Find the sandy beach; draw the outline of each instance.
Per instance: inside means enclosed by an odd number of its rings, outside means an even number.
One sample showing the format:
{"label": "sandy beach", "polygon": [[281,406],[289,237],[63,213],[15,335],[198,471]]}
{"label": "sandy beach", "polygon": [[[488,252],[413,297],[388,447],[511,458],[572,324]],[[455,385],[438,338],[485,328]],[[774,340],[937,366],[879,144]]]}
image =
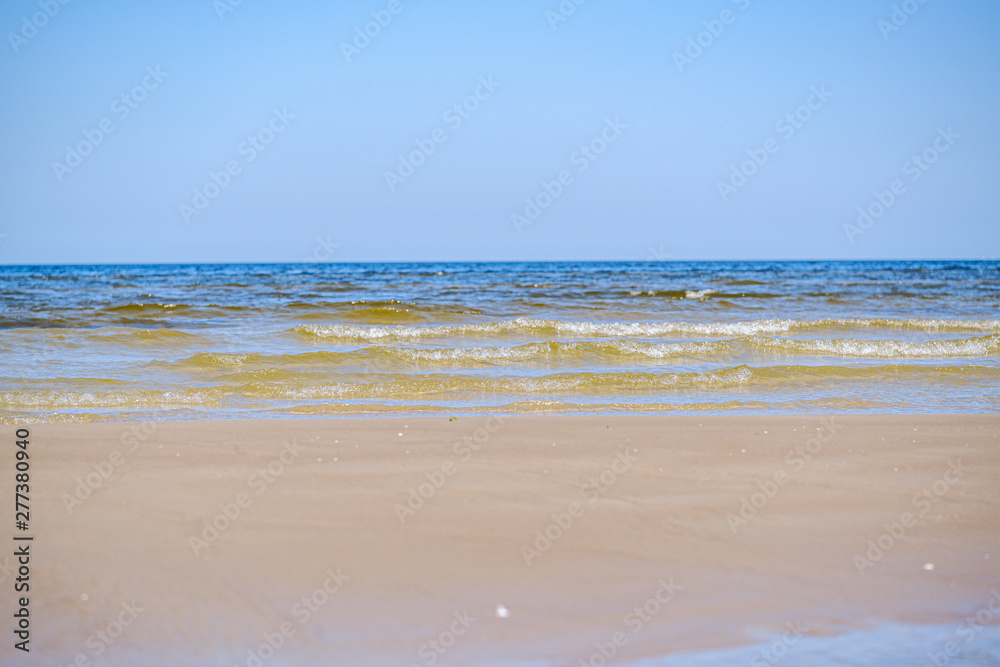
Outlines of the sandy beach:
{"label": "sandy beach", "polygon": [[0,4],[9,55],[0,61],[4,119],[0,131],[0,507],[0,667],[1000,667],[1000,195],[1000,179],[999,2],[631,2],[170,2],[19,1]]}
{"label": "sandy beach", "polygon": [[[191,664],[245,665],[262,664],[598,664],[602,649],[613,665],[688,650],[745,645],[774,637],[822,636],[887,623],[954,623],[983,605],[1000,582],[1000,421],[995,415],[514,417],[69,424],[32,425],[32,651],[27,662],[4,642],[2,664],[139,664],[169,664],[181,656]],[[12,484],[4,484],[4,504],[12,505]]]}

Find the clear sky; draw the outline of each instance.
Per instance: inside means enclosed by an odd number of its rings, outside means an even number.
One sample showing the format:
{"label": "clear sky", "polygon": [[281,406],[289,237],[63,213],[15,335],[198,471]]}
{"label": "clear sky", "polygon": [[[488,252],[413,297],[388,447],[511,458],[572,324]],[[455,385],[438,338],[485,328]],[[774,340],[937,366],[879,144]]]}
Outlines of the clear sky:
{"label": "clear sky", "polygon": [[995,258],[1000,244],[1000,96],[1000,4],[992,0],[842,0],[822,3],[785,0],[713,0],[701,2],[574,0],[293,2],[187,0],[176,2],[9,0],[0,5],[0,263],[486,260],[550,259]]}

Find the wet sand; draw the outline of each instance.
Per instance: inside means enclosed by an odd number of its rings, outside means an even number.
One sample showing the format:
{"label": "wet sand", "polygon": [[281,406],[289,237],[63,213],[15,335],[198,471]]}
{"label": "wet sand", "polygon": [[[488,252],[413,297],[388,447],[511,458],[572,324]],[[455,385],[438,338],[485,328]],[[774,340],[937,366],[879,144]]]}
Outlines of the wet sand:
{"label": "wet sand", "polygon": [[[773,638],[818,637],[892,623],[955,623],[984,605],[1000,582],[1000,417],[989,415],[850,415],[842,416],[590,416],[236,421],[31,425],[31,654],[15,652],[8,632],[0,651],[2,665],[84,664],[325,665],[597,665],[602,652],[615,664],[698,649],[733,647]],[[3,427],[4,449],[2,503],[13,508],[13,427]],[[11,558],[3,564],[5,613],[13,613]]]}

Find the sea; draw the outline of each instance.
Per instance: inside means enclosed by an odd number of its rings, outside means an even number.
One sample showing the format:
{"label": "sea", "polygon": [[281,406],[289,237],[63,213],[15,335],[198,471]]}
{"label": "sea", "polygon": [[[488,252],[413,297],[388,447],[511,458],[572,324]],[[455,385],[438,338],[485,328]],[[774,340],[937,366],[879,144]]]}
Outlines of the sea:
{"label": "sea", "polygon": [[649,261],[645,262],[356,263],[0,266],[0,419],[2,423],[449,415],[485,413],[550,414],[988,413],[1000,410],[1000,261]]}

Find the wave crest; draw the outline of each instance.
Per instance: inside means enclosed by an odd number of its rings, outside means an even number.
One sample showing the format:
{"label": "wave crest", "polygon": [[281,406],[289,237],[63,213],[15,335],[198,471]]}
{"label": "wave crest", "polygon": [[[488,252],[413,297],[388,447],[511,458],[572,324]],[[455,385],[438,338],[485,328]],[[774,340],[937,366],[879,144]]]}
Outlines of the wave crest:
{"label": "wave crest", "polygon": [[575,322],[526,318],[518,318],[499,322],[470,324],[419,326],[398,325],[390,326],[344,324],[300,325],[289,330],[293,335],[332,340],[349,340],[414,339],[451,336],[478,336],[531,335],[536,336],[569,335],[584,337],[649,337],[669,335],[751,336],[823,329],[888,329],[931,332],[964,331],[1000,332],[1000,320],[889,319],[873,318],[806,320],[776,319],[705,323],[669,322]]}

